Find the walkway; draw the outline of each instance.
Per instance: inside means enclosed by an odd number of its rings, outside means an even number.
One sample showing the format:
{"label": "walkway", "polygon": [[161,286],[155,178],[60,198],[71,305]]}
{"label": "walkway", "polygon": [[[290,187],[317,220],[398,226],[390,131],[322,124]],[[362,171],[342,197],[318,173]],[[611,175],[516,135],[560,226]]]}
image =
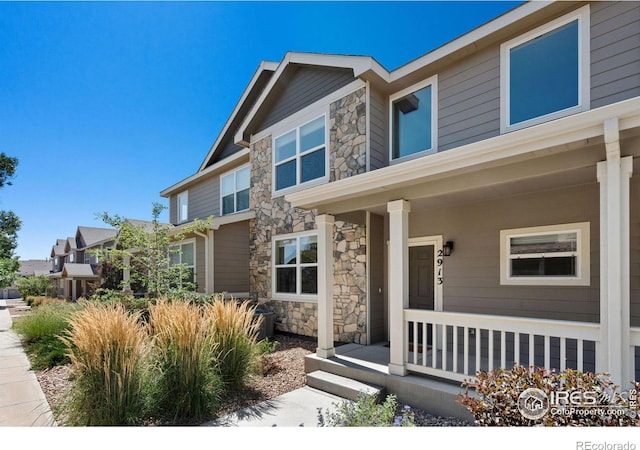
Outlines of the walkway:
{"label": "walkway", "polygon": [[0,300],[0,426],[5,427],[56,426],[51,410],[34,372],[30,370],[30,364],[17,335],[11,328],[12,320],[5,300]]}

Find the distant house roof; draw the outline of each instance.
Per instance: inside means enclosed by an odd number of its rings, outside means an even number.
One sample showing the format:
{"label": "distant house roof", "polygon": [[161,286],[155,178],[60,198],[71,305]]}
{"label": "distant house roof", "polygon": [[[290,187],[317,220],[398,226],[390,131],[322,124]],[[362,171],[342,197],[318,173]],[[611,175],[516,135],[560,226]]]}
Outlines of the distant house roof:
{"label": "distant house roof", "polygon": [[[132,225],[143,229],[144,231],[148,233],[152,233],[153,231],[154,222],[152,221],[133,219],[126,219],[126,223],[127,222]],[[164,223],[160,223],[161,226],[166,226],[173,227],[173,225],[172,224]]]}
{"label": "distant house roof", "polygon": [[96,278],[97,276],[90,264],[66,263],[63,269],[62,274],[62,278]]}
{"label": "distant house roof", "polygon": [[44,275],[49,273],[52,267],[50,260],[25,260],[23,261],[19,261],[20,265],[18,276],[37,276]]}
{"label": "distant house roof", "polygon": [[65,244],[65,253],[68,253],[73,250],[77,250],[77,246],[76,239],[73,237],[68,237]]}

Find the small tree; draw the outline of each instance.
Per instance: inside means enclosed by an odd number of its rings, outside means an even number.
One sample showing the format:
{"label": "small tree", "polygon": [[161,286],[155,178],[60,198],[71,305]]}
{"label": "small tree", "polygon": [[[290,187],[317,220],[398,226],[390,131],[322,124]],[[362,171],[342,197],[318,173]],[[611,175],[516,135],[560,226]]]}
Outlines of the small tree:
{"label": "small tree", "polygon": [[[15,280],[16,274],[19,269],[18,257],[14,255],[14,251],[17,246],[17,233],[21,226],[21,222],[17,216],[11,211],[3,211],[0,211],[0,288],[10,286]],[[0,153],[0,188],[12,185],[11,181],[14,176],[18,162],[17,158],[7,156],[5,153]]]}
{"label": "small tree", "polygon": [[44,296],[50,293],[52,284],[50,279],[42,275],[40,276],[32,276],[19,278],[16,284],[22,298],[26,299],[27,297]]}
{"label": "small tree", "polygon": [[[103,221],[118,230],[115,248],[100,250],[101,258],[113,264],[120,270],[130,270],[130,285],[136,284],[146,289],[151,296],[156,297],[163,295],[176,288],[188,289],[195,287],[189,281],[190,272],[183,264],[172,264],[171,255],[178,250],[172,247],[190,233],[206,230],[211,219],[204,221],[198,219],[181,229],[179,233],[172,233],[172,225],[161,223],[159,219],[161,213],[166,207],[158,203],[154,203],[152,209],[152,219],[150,227],[142,226],[117,215],[111,215],[106,212],[99,214]],[[127,287],[122,280],[122,288]]]}

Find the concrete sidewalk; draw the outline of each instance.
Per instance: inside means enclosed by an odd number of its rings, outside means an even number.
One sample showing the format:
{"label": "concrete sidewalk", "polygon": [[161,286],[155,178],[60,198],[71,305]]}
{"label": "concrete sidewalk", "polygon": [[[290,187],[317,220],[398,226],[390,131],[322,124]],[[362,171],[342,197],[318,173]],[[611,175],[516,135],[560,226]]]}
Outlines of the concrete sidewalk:
{"label": "concrete sidewalk", "polygon": [[306,386],[251,407],[240,410],[228,416],[202,425],[202,426],[243,427],[318,427],[318,408],[322,408],[324,414],[328,408],[333,409],[334,403],[340,403],[346,399]]}
{"label": "concrete sidewalk", "polygon": [[0,300],[0,426],[7,427],[56,426],[51,410],[34,372],[30,370],[30,364],[21,344],[18,335],[11,329],[12,320],[5,300]]}

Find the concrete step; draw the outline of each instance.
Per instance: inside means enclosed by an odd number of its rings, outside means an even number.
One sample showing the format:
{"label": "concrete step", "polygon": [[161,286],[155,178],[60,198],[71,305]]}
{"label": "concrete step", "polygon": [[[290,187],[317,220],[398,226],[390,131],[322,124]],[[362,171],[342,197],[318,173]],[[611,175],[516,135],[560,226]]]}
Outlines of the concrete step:
{"label": "concrete step", "polygon": [[360,394],[372,395],[376,396],[379,400],[382,399],[384,388],[379,386],[369,384],[331,373],[319,370],[307,374],[307,385],[314,388],[351,400],[357,400]]}

